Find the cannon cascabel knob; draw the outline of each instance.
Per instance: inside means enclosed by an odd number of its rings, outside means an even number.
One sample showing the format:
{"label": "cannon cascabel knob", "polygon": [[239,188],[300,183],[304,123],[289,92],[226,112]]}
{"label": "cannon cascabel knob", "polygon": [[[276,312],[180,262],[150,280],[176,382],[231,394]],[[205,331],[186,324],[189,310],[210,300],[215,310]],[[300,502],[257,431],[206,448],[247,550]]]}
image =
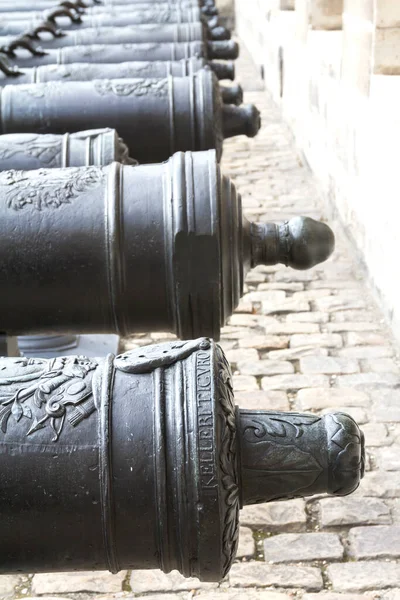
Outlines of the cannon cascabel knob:
{"label": "cannon cascabel knob", "polygon": [[[230,179],[221,175],[214,151],[176,153],[167,162],[133,167],[114,163],[110,166],[0,172],[0,257],[2,264],[0,279],[0,330],[19,335],[53,332],[56,324],[58,333],[117,333],[121,335],[149,331],[170,331],[185,339],[206,335],[218,339],[222,327],[240,301],[246,274],[256,263],[274,264],[281,259],[274,236],[272,244],[262,229],[246,220],[242,213],[240,196]],[[74,283],[74,294],[69,293],[72,279]],[[268,230],[275,232],[277,227],[271,223]]]}
{"label": "cannon cascabel knob", "polygon": [[227,105],[223,107],[222,117],[223,121],[222,126],[224,138],[233,137],[237,135],[245,135],[249,137],[255,137],[257,134],[261,126],[261,118],[260,113],[254,105],[250,104],[238,107],[233,105]]}
{"label": "cannon cascabel knob", "polygon": [[222,26],[216,26],[214,27],[209,29],[208,37],[213,40],[219,41],[228,40],[231,38],[231,34],[229,30]]}
{"label": "cannon cascabel knob", "polygon": [[321,417],[311,414],[239,410],[239,435],[242,493],[242,501],[244,505],[306,496],[322,493],[342,496],[352,493],[357,488],[364,473],[364,436],[353,419],[349,415],[342,413],[332,413]]}
{"label": "cannon cascabel knob", "polygon": [[253,268],[258,264],[275,264],[280,263],[298,270],[306,270],[328,259],[334,250],[335,240],[333,232],[325,223],[317,221],[309,217],[302,217],[298,216],[284,222],[276,224],[272,223],[253,223],[251,228],[252,238],[252,257],[251,264]]}
{"label": "cannon cascabel knob", "polygon": [[222,97],[222,101],[226,104],[231,104],[238,105],[242,104],[243,100],[243,90],[240,84],[236,84],[228,86],[220,86],[221,95]]}
{"label": "cannon cascabel knob", "polygon": [[208,51],[207,54],[210,59],[229,59],[234,60],[238,58],[239,54],[239,45],[236,41],[232,40],[227,40],[225,41],[208,41],[207,44]]}
{"label": "cannon cascabel knob", "polygon": [[[2,393],[0,404],[0,442],[13,450],[1,454],[0,533],[0,572],[49,572],[65,569],[65,556],[70,570],[161,569],[166,572],[176,568],[185,576],[195,576],[204,581],[220,581],[229,570],[237,548],[241,500],[245,503],[277,498],[282,499],[322,492],[341,494],[354,490],[362,474],[363,444],[362,434],[352,419],[339,413],[325,416],[242,411],[234,406],[231,371],[222,350],[209,339],[157,344],[100,360],[78,356],[51,359],[0,359],[0,382]],[[51,535],[44,535],[51,516]]]}
{"label": "cannon cascabel knob", "polygon": [[209,64],[210,67],[214,72],[219,80],[226,79],[234,81],[235,77],[235,68],[234,63],[230,61],[228,62],[210,61]]}

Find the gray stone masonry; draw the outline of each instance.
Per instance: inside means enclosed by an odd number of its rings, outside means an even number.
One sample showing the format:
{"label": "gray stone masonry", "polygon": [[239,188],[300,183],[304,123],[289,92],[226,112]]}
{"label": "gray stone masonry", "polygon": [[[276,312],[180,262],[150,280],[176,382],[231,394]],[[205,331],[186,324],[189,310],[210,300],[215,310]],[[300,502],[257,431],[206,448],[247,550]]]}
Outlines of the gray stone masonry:
{"label": "gray stone masonry", "polygon": [[[242,512],[239,554],[227,580],[219,584],[203,584],[194,579],[186,580],[176,573],[166,575],[158,571],[137,571],[113,575],[105,573],[0,576],[0,599],[8,600],[33,597],[78,600],[187,600],[195,598],[199,600],[400,600],[400,594],[400,370],[397,365],[398,350],[365,283],[366,277],[357,264],[355,252],[346,240],[339,223],[330,221],[337,238],[335,253],[329,261],[309,271],[297,272],[281,266],[257,268],[247,280],[245,296],[238,310],[224,330],[221,343],[233,365],[237,403],[245,407],[278,410],[303,410],[317,413],[342,407],[363,420],[368,454],[366,475],[358,491],[348,498],[317,497],[246,507]],[[242,194],[244,208],[249,218],[264,221],[305,214],[324,219],[326,215],[316,182],[295,145],[277,110],[263,90],[261,81],[243,46],[237,66],[239,77],[245,88],[245,102],[254,102],[262,110],[263,128],[255,139],[241,137],[226,141],[222,166],[224,172],[232,178]],[[126,348],[171,338],[168,334],[140,335],[125,341]]]}

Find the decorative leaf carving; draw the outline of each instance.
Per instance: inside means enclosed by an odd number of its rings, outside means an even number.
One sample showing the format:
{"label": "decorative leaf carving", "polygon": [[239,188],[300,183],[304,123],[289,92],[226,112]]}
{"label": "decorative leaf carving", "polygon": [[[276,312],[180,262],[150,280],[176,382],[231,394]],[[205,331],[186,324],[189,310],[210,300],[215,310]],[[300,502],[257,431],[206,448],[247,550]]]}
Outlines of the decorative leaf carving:
{"label": "decorative leaf carving", "polygon": [[20,210],[30,206],[39,211],[50,208],[58,208],[64,204],[70,204],[72,199],[88,189],[100,186],[104,179],[105,175],[102,169],[97,167],[88,167],[86,168],[74,168],[54,170],[41,169],[37,171],[5,171],[0,174],[0,188],[5,187],[3,195],[9,208]]}
{"label": "decorative leaf carving", "polygon": [[44,167],[54,167],[59,166],[62,146],[62,138],[54,136],[27,135],[22,139],[18,135],[18,141],[11,136],[11,140],[8,136],[3,142],[0,142],[0,160],[6,160],[18,154],[23,154],[40,160]]}
{"label": "decorative leaf carving", "polygon": [[117,96],[127,96],[132,95],[139,96],[152,95],[158,97],[167,96],[169,84],[168,79],[153,79],[149,78],[147,79],[119,80],[110,80],[104,79],[94,80],[93,83],[95,90],[101,95],[113,94]]}
{"label": "decorative leaf carving", "polygon": [[[97,361],[84,357],[60,357],[47,361],[32,359],[15,362],[11,367],[13,376],[0,379],[0,385],[4,385],[4,381],[10,382],[17,387],[16,392],[8,396],[0,398],[0,429],[5,435],[12,424],[19,423],[24,419],[32,421],[27,431],[26,436],[34,434],[40,430],[49,427],[52,432],[52,441],[56,442],[60,436],[67,418],[71,425],[75,426],[95,411],[95,407],[92,395],[92,376],[98,365]],[[40,367],[34,378],[26,388],[24,376],[24,369],[36,364]]]}
{"label": "decorative leaf carving", "polygon": [[239,527],[239,510],[240,506],[237,468],[236,445],[236,430],[235,411],[232,382],[232,378],[229,365],[221,349],[216,345],[218,380],[217,390],[219,395],[218,399],[220,410],[219,414],[221,438],[220,443],[219,462],[222,475],[221,479],[224,492],[224,503],[223,544],[224,563],[223,568],[224,576],[228,572],[237,550]]}

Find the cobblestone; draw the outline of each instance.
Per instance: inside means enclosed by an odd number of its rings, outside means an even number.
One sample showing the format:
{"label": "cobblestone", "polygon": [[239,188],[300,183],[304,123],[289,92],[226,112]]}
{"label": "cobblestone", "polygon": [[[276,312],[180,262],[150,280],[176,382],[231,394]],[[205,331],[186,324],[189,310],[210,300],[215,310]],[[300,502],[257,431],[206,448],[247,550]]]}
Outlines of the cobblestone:
{"label": "cobblestone", "polygon": [[352,359],[317,356],[308,356],[300,359],[300,372],[307,374],[349,374],[358,373],[360,369],[358,362]]}
{"label": "cobblestone", "polygon": [[105,571],[103,572],[81,572],[40,574],[34,575],[32,582],[32,591],[34,595],[50,594],[59,594],[85,592],[99,592],[103,593],[110,592],[119,592],[122,588],[122,584],[126,576],[127,572],[123,571],[115,575]]}
{"label": "cobblestone", "polygon": [[278,390],[268,390],[270,391],[258,390],[260,391],[240,392],[235,394],[235,398],[237,403],[241,408],[255,410],[269,410],[280,411],[289,410],[289,401],[286,392]]}
{"label": "cobblestone", "polygon": [[344,402],[347,406],[356,407],[362,407],[369,406],[370,402],[368,394],[362,391],[353,389],[351,388],[334,389],[336,388],[315,388],[299,390],[296,397],[296,405],[299,410],[312,410],[335,409],[340,404]]}
{"label": "cobblestone", "polygon": [[311,335],[293,335],[290,340],[290,347],[294,348],[304,346],[312,346],[332,348],[340,348],[343,346],[343,342],[342,337],[338,334],[319,334]]}
{"label": "cobblestone", "polygon": [[358,527],[350,530],[348,538],[349,546],[349,555],[356,559],[375,558],[396,558],[400,557],[400,526],[376,526],[374,527]]}
{"label": "cobblestone", "polygon": [[167,574],[155,569],[148,570],[133,570],[130,579],[130,584],[132,591],[136,594],[144,594],[150,592],[188,591],[202,589],[216,588],[218,584],[201,582],[196,578],[184,578],[177,570]]}
{"label": "cobblestone", "polygon": [[255,551],[255,541],[253,537],[253,532],[250,528],[246,527],[240,527],[239,534],[239,538],[238,549],[236,555],[237,558],[250,557],[254,555]]}
{"label": "cobblestone", "polygon": [[249,587],[265,587],[274,586],[284,588],[299,588],[311,591],[320,590],[323,586],[322,576],[319,568],[293,565],[269,565],[258,562],[250,562],[234,564],[230,572],[229,581],[232,586]]}
{"label": "cobblestone", "polygon": [[359,562],[336,563],[328,566],[327,571],[327,575],[331,583],[334,590],[338,592],[361,592],[371,590],[375,590],[398,586],[400,585],[400,563],[393,561],[361,561]]}
{"label": "cobblestone", "polygon": [[342,558],[344,550],[338,535],[327,533],[301,533],[299,534],[283,534],[271,537],[264,540],[264,557],[266,562],[277,563],[303,561],[310,561],[334,559],[338,559]]}
{"label": "cobblestone", "polygon": [[264,504],[245,506],[242,510],[240,514],[241,523],[257,530],[264,530],[270,532],[277,532],[282,531],[291,532],[304,531],[306,526],[306,520],[305,505],[303,499],[298,499],[285,502],[272,502]]}
{"label": "cobblestone", "polygon": [[325,498],[320,500],[317,504],[318,519],[321,528],[338,527],[360,525],[385,525],[390,524],[392,520],[389,506],[382,500],[375,498],[365,498],[347,497],[345,498]]}
{"label": "cobblestone", "polygon": [[329,379],[324,375],[315,375],[295,374],[293,375],[280,375],[265,377],[262,378],[261,383],[263,389],[268,390],[281,390],[296,391],[302,388],[317,387],[329,387]]}

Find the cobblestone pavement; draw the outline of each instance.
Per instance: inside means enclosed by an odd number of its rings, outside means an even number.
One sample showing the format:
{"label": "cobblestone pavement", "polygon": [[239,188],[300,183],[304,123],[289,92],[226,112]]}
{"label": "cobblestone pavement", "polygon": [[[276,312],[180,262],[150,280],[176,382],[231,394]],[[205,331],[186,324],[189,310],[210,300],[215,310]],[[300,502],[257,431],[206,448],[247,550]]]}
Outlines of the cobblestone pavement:
{"label": "cobblestone pavement", "polygon": [[[194,597],[204,600],[288,600],[295,597],[304,600],[345,600],[400,599],[400,375],[396,348],[378,310],[365,285],[352,248],[342,236],[340,226],[331,222],[337,236],[337,249],[329,262],[308,272],[298,272],[281,267],[259,268],[248,277],[245,296],[224,332],[221,342],[233,366],[237,402],[244,408],[296,409],[321,413],[339,408],[348,412],[364,427],[368,450],[367,473],[358,492],[347,498],[317,497],[245,508],[241,515],[240,546],[237,559],[226,582],[217,585],[184,579],[176,573],[165,575],[158,571],[124,572],[118,575],[83,573],[25,576],[4,576],[0,578],[0,598],[30,597],[108,600],[122,598],[145,597],[149,600],[187,600]],[[241,77],[247,88],[246,101],[254,101],[263,111],[263,129],[255,140],[240,138],[226,142],[223,167],[241,190],[247,216],[261,220],[277,220],[305,213],[320,219],[324,215],[316,184],[274,106],[263,91],[253,66],[244,58],[241,62]],[[128,345],[149,343],[168,336],[135,337]]]}

